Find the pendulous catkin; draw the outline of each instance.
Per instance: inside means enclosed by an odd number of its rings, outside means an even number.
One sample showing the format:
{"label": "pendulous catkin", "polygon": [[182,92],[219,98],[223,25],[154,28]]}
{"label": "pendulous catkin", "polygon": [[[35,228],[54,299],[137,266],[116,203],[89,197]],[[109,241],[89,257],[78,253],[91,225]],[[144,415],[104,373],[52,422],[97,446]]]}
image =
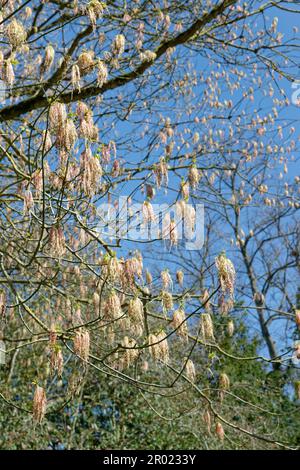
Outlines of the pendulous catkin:
{"label": "pendulous catkin", "polygon": [[94,311],[95,315],[99,315],[100,299],[100,298],[99,294],[95,291],[93,294],[93,301]]}
{"label": "pendulous catkin", "polygon": [[184,310],[180,308],[180,309],[175,310],[173,314],[172,325],[175,330],[177,335],[185,339],[186,341],[188,338],[188,329],[186,320],[186,316]]}
{"label": "pendulous catkin", "polygon": [[119,34],[115,36],[115,37],[112,44],[112,51],[116,56],[120,56],[124,53],[125,47],[125,37],[121,34]]}
{"label": "pendulous catkin", "polygon": [[6,294],[4,290],[0,290],[0,318],[3,318],[5,316],[6,310]]}
{"label": "pendulous catkin", "polygon": [[176,279],[180,287],[184,286],[183,285],[184,279],[184,275],[183,271],[179,270],[176,273]]}
{"label": "pendulous catkin", "polygon": [[162,306],[165,311],[168,311],[172,309],[173,307],[173,299],[172,294],[164,290],[163,289],[161,296],[162,302]]}
{"label": "pendulous catkin", "polygon": [[197,168],[196,165],[192,165],[190,168],[188,177],[190,185],[194,189],[198,186],[200,179],[200,173]]}
{"label": "pendulous catkin", "polygon": [[222,252],[219,256],[215,258],[215,262],[217,269],[222,292],[226,294],[227,292],[231,296],[233,296],[236,275],[234,266],[232,262],[226,257],[225,253]]}
{"label": "pendulous catkin", "polygon": [[100,60],[97,63],[98,72],[97,75],[97,83],[99,87],[101,87],[107,82],[108,78],[108,71],[106,66],[104,62]]}
{"label": "pendulous catkin", "polygon": [[231,319],[227,324],[227,333],[229,337],[232,337],[234,333],[235,327],[234,328],[234,323]]}
{"label": "pendulous catkin", "polygon": [[77,65],[78,65],[81,76],[87,75],[88,74],[92,71],[95,66],[94,53],[93,51],[85,51],[87,52],[82,52],[79,56],[77,60]]}
{"label": "pendulous catkin", "polygon": [[166,269],[161,272],[161,277],[163,289],[173,288],[173,282],[169,272],[167,269]]}
{"label": "pendulous catkin", "polygon": [[190,359],[188,359],[186,363],[185,369],[186,375],[189,380],[194,383],[195,382],[196,374],[195,366],[192,360]]}
{"label": "pendulous catkin", "polygon": [[118,368],[122,370],[122,369],[130,367],[137,359],[139,355],[139,351],[136,347],[137,345],[135,340],[127,337],[126,335],[122,340],[121,344],[124,349],[122,357],[119,359]]}
{"label": "pendulous catkin", "polygon": [[101,165],[99,159],[93,156],[91,150],[89,146],[87,146],[80,156],[80,166],[81,174],[79,180],[79,185],[80,189],[87,197],[91,197],[96,194],[100,187],[100,181],[103,173]]}
{"label": "pendulous catkin", "polygon": [[61,377],[63,372],[64,362],[63,356],[62,352],[60,348],[56,346],[54,346],[51,351],[50,360],[50,369],[53,374],[56,370],[58,376]]}
{"label": "pendulous catkin", "polygon": [[49,109],[49,124],[50,130],[54,132],[55,133],[64,127],[65,123],[67,119],[67,112],[65,104],[58,102],[52,103]]}
{"label": "pendulous catkin", "polygon": [[219,422],[217,422],[216,425],[216,433],[219,439],[222,441],[224,440],[224,436],[225,436],[224,430],[222,424]]}
{"label": "pendulous catkin", "polygon": [[210,295],[208,290],[206,288],[203,293],[202,298],[201,300],[204,307],[207,313],[209,313],[211,312]]}
{"label": "pendulous catkin", "polygon": [[207,409],[203,412],[202,417],[202,418],[207,427],[207,430],[210,435],[211,432],[212,419],[210,411]]}
{"label": "pendulous catkin", "polygon": [[117,293],[113,290],[112,290],[108,296],[104,306],[104,316],[105,320],[110,321],[115,320],[121,317],[122,317],[123,313],[122,311],[120,298]]}
{"label": "pendulous catkin", "polygon": [[143,324],[144,315],[143,314],[143,304],[141,300],[137,297],[134,297],[136,298],[130,300],[128,306],[128,314],[130,318],[131,321],[135,324]]}
{"label": "pendulous catkin", "polygon": [[299,330],[300,328],[300,310],[296,310],[295,313],[295,321],[298,327]]}
{"label": "pendulous catkin", "polygon": [[63,256],[66,250],[65,238],[64,233],[62,227],[58,226],[59,227],[52,226],[49,231],[49,241],[50,251],[51,255],[58,256]]}
{"label": "pendulous catkin", "polygon": [[220,391],[219,395],[222,402],[224,398],[224,392],[230,388],[230,380],[227,374],[225,373],[221,373],[219,377],[219,385]]}
{"label": "pendulous catkin", "polygon": [[84,360],[87,361],[89,357],[90,343],[90,336],[88,331],[86,330],[77,330],[73,341],[74,352],[80,357]]}
{"label": "pendulous catkin", "polygon": [[154,334],[150,334],[148,340],[150,349],[150,353],[154,360],[159,361],[161,361],[167,363],[169,362],[169,351],[168,342],[166,336],[166,335],[162,330],[160,333],[156,335]]}
{"label": "pendulous catkin", "polygon": [[201,334],[203,339],[206,340],[214,340],[214,331],[212,319],[209,313],[203,313],[200,318],[201,324]]}
{"label": "pendulous catkin", "polygon": [[54,61],[55,53],[55,51],[52,45],[47,45],[45,52],[44,58],[41,64],[40,69],[40,73],[43,74],[47,72],[51,67]]}
{"label": "pendulous catkin", "polygon": [[6,34],[8,38],[8,40],[13,49],[15,49],[22,45],[26,40],[27,35],[25,30],[22,24],[14,18],[7,26],[6,29]]}

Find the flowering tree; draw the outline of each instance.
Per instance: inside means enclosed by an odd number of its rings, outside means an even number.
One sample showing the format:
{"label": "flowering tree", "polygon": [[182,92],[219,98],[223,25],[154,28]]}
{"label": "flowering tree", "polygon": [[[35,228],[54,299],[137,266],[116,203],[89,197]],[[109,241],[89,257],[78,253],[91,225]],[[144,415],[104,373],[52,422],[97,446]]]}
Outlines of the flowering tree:
{"label": "flowering tree", "polygon": [[[58,413],[82,391],[89,377],[112,377],[129,385],[145,396],[146,407],[150,404],[145,394],[169,397],[191,393],[209,429],[213,430],[222,443],[232,431],[273,446],[296,447],[295,443],[256,430],[255,425],[238,425],[227,415],[226,398],[245,402],[242,392],[233,395],[225,361],[263,361],[275,369],[286,370],[286,362],[274,343],[269,325],[278,318],[295,326],[300,323],[291,276],[295,275],[299,254],[299,235],[296,225],[299,202],[298,179],[289,179],[288,168],[295,168],[298,142],[285,86],[297,77],[298,28],[280,32],[280,19],[283,15],[297,20],[298,1],[242,2],[232,0],[197,2],[104,2],[1,1],[2,47],[0,53],[1,78],[5,89],[0,111],[1,133],[1,250],[0,254],[2,335],[9,360],[2,378],[7,384],[7,393],[1,395],[4,403],[32,416],[40,424],[49,413]],[[245,297],[253,301],[246,326],[252,327],[253,310],[267,348],[267,356],[235,357],[234,345],[223,347],[222,340],[234,337],[234,320],[219,323],[217,309],[222,315],[244,308]],[[197,203],[205,203],[206,224],[204,242],[199,234]],[[181,252],[191,263],[173,273],[173,262]],[[22,402],[15,401],[15,391],[25,379],[29,391],[23,391]],[[289,351],[291,336],[286,332],[280,345]],[[236,247],[229,258],[226,233]],[[215,350],[221,358],[223,370],[214,366]],[[197,243],[184,245],[191,234],[196,236]],[[208,372],[216,381],[200,381]],[[151,260],[144,262],[151,246]],[[56,388],[63,379],[62,393]]]}

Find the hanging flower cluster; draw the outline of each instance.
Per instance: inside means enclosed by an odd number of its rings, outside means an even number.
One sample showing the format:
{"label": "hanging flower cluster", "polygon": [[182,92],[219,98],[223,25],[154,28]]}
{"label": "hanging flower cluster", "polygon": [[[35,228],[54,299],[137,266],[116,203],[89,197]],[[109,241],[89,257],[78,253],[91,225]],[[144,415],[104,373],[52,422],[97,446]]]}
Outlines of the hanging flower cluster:
{"label": "hanging flower cluster", "polygon": [[13,49],[16,49],[23,44],[26,40],[27,35],[25,30],[23,26],[19,21],[14,18],[13,19],[7,26],[6,29],[6,34],[8,38],[10,44]]}
{"label": "hanging flower cluster", "polygon": [[234,288],[236,275],[235,269],[233,263],[226,257],[225,253],[221,253],[217,258],[216,256],[215,262],[218,272],[219,280],[221,285],[221,289],[224,294],[228,293],[232,297],[234,292]]}
{"label": "hanging flower cluster", "polygon": [[49,231],[49,244],[51,255],[61,257],[65,254],[66,248],[65,238],[64,234],[63,229],[61,226],[52,226]]}
{"label": "hanging flower cluster", "polygon": [[42,422],[46,412],[47,402],[46,394],[45,389],[38,385],[36,385],[36,386],[33,399],[33,416],[34,420],[38,423]]}
{"label": "hanging flower cluster", "polygon": [[176,309],[173,314],[172,325],[175,330],[176,330],[176,334],[186,340],[188,339],[188,328],[185,313],[183,309]]}
{"label": "hanging flower cluster", "polygon": [[167,339],[165,334],[163,330],[157,334],[150,334],[148,339],[149,345],[150,353],[153,359],[157,361],[161,361],[165,363],[169,363],[169,348]]}
{"label": "hanging flower cluster", "polygon": [[88,331],[89,330],[80,329],[76,331],[73,342],[74,352],[82,359],[86,361],[87,361],[89,357],[90,345],[90,335]]}

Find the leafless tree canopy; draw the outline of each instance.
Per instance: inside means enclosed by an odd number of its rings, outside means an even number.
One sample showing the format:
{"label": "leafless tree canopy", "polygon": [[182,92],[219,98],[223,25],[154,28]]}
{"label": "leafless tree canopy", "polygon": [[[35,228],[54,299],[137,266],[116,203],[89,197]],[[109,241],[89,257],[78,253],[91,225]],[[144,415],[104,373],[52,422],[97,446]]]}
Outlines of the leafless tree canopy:
{"label": "leafless tree canopy", "polygon": [[[300,396],[299,367],[300,354],[299,255],[299,179],[296,175],[299,151],[298,102],[299,52],[300,1],[189,1],[120,1],[0,0],[0,76],[0,176],[0,307],[1,333],[6,352],[6,363],[1,370],[1,398],[3,406],[29,416],[42,425],[50,413],[58,413],[83,392],[86,382],[96,383],[110,379],[126,384],[144,397],[144,406],[153,408],[159,419],[167,419],[163,409],[152,405],[152,397],[181,402],[179,415],[189,415],[191,426],[199,415],[205,427],[222,445],[239,436],[251,445],[296,449],[300,442],[276,432],[285,410],[274,412],[273,401],[284,394],[290,402],[290,415],[296,419]],[[266,374],[278,374],[280,385],[276,391],[268,388],[269,403],[260,404],[260,378],[235,379],[229,371],[245,368],[259,363]],[[189,249],[180,235],[178,220],[191,232],[202,230],[195,222],[199,205],[204,204],[204,246]],[[242,320],[246,340],[260,343],[253,355],[242,351],[235,338]],[[126,225],[133,223],[137,210],[141,215],[141,226],[131,237]],[[164,204],[160,227],[153,236],[158,204]],[[244,409],[258,414],[260,419],[248,421]],[[272,419],[274,429],[265,429],[263,420]],[[234,420],[234,407],[240,409],[241,421]],[[121,198],[127,209],[122,217]]]}

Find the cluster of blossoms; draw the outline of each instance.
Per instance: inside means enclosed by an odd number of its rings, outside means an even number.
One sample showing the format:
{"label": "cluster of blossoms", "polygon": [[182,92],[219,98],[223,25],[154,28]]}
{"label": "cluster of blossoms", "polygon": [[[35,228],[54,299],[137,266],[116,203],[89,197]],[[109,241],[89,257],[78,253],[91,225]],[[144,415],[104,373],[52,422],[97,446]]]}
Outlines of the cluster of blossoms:
{"label": "cluster of blossoms", "polygon": [[236,275],[235,269],[233,263],[228,259],[224,253],[221,253],[217,258],[216,256],[215,262],[217,269],[222,292],[226,294],[227,293],[232,297],[234,292],[234,288]]}
{"label": "cluster of blossoms", "polygon": [[52,141],[50,132],[47,130],[43,130],[42,133],[41,144],[41,148],[42,148],[44,153],[46,154],[51,150],[52,146]]}
{"label": "cluster of blossoms", "polygon": [[153,171],[155,178],[157,187],[159,188],[163,185],[167,186],[168,184],[168,165],[164,157],[161,157],[159,163],[154,165],[153,170]]}
{"label": "cluster of blossoms", "polygon": [[33,399],[33,417],[36,422],[41,423],[46,413],[47,401],[45,389],[38,385],[36,385],[36,386]]}
{"label": "cluster of blossoms", "polygon": [[232,299],[232,298],[225,299],[224,295],[221,295],[219,299],[219,310],[221,314],[221,315],[225,316],[232,310],[234,303]]}
{"label": "cluster of blossoms", "polygon": [[50,251],[53,256],[57,256],[59,257],[63,256],[66,250],[66,246],[64,233],[62,227],[60,226],[52,226],[49,231],[49,243]]}
{"label": "cluster of blossoms", "polygon": [[108,72],[106,64],[102,61],[100,59],[97,63],[98,72],[97,75],[97,83],[99,87],[101,87],[107,82],[108,78]]}
{"label": "cluster of blossoms", "polygon": [[77,63],[78,68],[81,76],[84,76],[92,72],[94,68],[96,63],[95,61],[94,52],[92,51],[84,51],[78,56]]}
{"label": "cluster of blossoms", "polygon": [[154,212],[153,207],[149,200],[145,200],[142,206],[142,211],[143,221],[146,225],[147,224],[150,222],[154,222],[156,219],[155,213]]}
{"label": "cluster of blossoms", "polygon": [[51,348],[50,359],[50,369],[52,373],[57,372],[58,377],[61,377],[63,372],[64,362],[63,355],[61,349],[56,345],[55,345]]}
{"label": "cluster of blossoms", "polygon": [[201,324],[201,335],[204,341],[205,340],[214,340],[214,331],[213,322],[210,314],[208,313],[202,313],[200,318]]}
{"label": "cluster of blossoms", "polygon": [[96,290],[93,294],[93,302],[94,310],[96,317],[99,316],[100,304],[100,296]]}
{"label": "cluster of blossoms", "polygon": [[146,282],[149,286],[151,286],[153,279],[151,272],[147,269],[146,270],[145,276]]}
{"label": "cluster of blossoms", "polygon": [[175,219],[171,219],[169,212],[164,217],[163,221],[162,238],[164,240],[169,240],[171,245],[172,246],[176,246],[178,242],[178,232],[176,223]]}
{"label": "cluster of blossoms", "polygon": [[295,321],[299,330],[300,330],[300,311],[298,308],[295,312]]}
{"label": "cluster of blossoms", "polygon": [[79,93],[81,89],[81,76],[79,66],[76,64],[75,63],[72,67],[71,72],[71,83],[74,90],[78,90]]}
{"label": "cluster of blossoms", "polygon": [[187,324],[186,317],[184,310],[180,308],[180,309],[175,310],[173,314],[172,323],[173,328],[176,330],[176,334],[186,340],[188,339],[188,328]]}
{"label": "cluster of blossoms", "polygon": [[62,377],[64,366],[64,360],[62,351],[58,343],[57,342],[57,334],[54,329],[53,326],[49,334],[49,346],[50,358],[49,356],[50,364],[50,373],[52,374],[57,373],[57,375],[60,379]]}
{"label": "cluster of blossoms", "polygon": [[107,82],[108,78],[108,71],[105,62],[99,59],[95,59],[93,51],[83,51],[79,56],[76,63],[72,65],[71,74],[71,82],[74,90],[78,90],[80,93],[81,87],[81,81],[82,77],[88,75],[96,69],[97,69],[97,83],[100,88]]}
{"label": "cluster of blossoms", "polygon": [[[93,245],[85,228],[68,235],[68,252],[63,227],[54,224],[49,230],[49,244],[52,255],[60,258],[67,252],[66,259],[55,264],[66,265],[74,250],[79,252],[72,269],[65,268],[61,276],[63,286],[69,282],[69,273],[75,280],[75,288],[84,300],[83,305],[74,307],[71,288],[71,298],[56,303],[56,311],[63,311],[69,323],[76,327],[73,344],[74,352],[84,361],[88,361],[90,348],[90,336],[88,331],[82,328],[90,313],[84,304],[93,305],[97,328],[94,334],[104,334],[110,346],[117,340],[119,349],[115,356],[117,369],[121,370],[129,367],[139,359],[140,351],[138,342],[144,334],[148,336],[149,351],[153,360],[169,363],[169,346],[165,331],[148,335],[147,298],[153,281],[150,272],[146,271],[146,288],[143,284],[143,258],[138,252],[126,260],[112,255],[91,254]],[[84,196],[90,199],[106,189],[109,198],[117,186],[109,180],[126,174],[122,167],[123,157],[116,159],[116,143],[112,141],[99,147],[98,154],[93,154],[93,145],[99,142],[99,131],[91,109],[83,102],[79,102],[75,113],[61,101],[51,103],[47,120],[49,130],[42,130],[42,140],[41,145],[43,156],[55,146],[60,156],[59,176],[54,177],[47,162],[43,162],[43,168],[30,173],[29,179],[34,188],[33,193],[23,185],[21,195],[24,200],[24,214],[30,214],[44,190],[43,175],[48,176],[51,172],[51,188],[62,188],[62,184],[74,180],[75,197],[70,196],[68,184],[62,195],[62,213],[69,206],[71,216],[77,212],[77,203],[82,205],[82,213],[87,212],[87,224],[95,219],[88,219],[90,207],[93,213],[95,207]],[[189,142],[182,140],[183,146],[193,145],[193,151],[183,157],[187,162],[188,173],[179,184],[180,197],[175,206],[176,212],[190,230],[194,230],[196,216],[194,208],[187,203],[190,197],[190,192],[197,189],[204,174],[212,188],[221,172],[201,173],[196,164],[196,152],[217,154],[224,140],[224,131],[220,129],[214,134],[213,128],[207,128],[211,119],[203,117],[202,122],[205,135],[188,130]],[[111,68],[122,62],[122,70],[128,67],[124,55],[126,42],[123,34],[116,34],[111,45],[111,52],[103,53],[103,60],[98,59],[96,51],[80,49],[74,52],[74,61],[61,80],[68,80],[71,75],[71,99],[78,96],[92,74],[94,82],[87,86],[87,90],[101,88],[105,90]],[[152,201],[159,188],[168,185],[170,171],[176,163],[175,151],[181,152],[177,140],[177,126],[168,119],[161,118],[162,125],[156,138],[158,149],[163,148],[163,154],[155,165],[150,166],[151,176],[156,183],[145,184],[146,201],[141,205],[145,225],[156,220]],[[166,269],[161,272],[162,291],[159,297],[165,316],[164,322],[172,327],[177,335],[187,341],[189,334],[186,312],[180,307],[173,312],[173,296],[177,302],[177,295],[172,296],[173,282],[170,272]],[[8,25],[5,31],[11,50],[11,56],[6,59],[0,50],[0,72],[6,83],[11,86],[15,80],[13,66],[18,49],[23,48],[26,40],[26,30],[20,22],[14,19]],[[233,296],[235,280],[234,264],[221,253],[215,260],[222,292],[219,302],[220,311],[225,316],[233,306]],[[156,53],[143,47],[146,24],[141,21],[135,26],[136,16],[130,26],[131,16],[124,11],[118,19],[137,31],[136,54],[143,63],[150,63],[156,60]],[[209,292],[205,290],[203,300],[205,311],[200,318],[200,328],[203,341],[215,340]],[[106,4],[97,0],[87,1],[80,12],[87,15],[94,30],[107,9]],[[56,342],[56,335],[53,331],[50,335],[50,367],[52,372],[62,375],[64,363],[63,354]],[[41,76],[49,72],[61,51],[56,53],[50,43],[37,61]],[[36,421],[41,422],[46,410],[46,394],[42,387],[37,386],[34,395],[33,413]],[[162,233],[162,239],[170,239],[172,245],[178,244],[178,232],[176,222],[167,214],[164,219],[165,229]],[[183,373],[193,384],[196,379],[195,365],[190,358],[186,358]],[[212,108],[225,110],[232,108],[232,102],[221,102],[213,96],[207,104]],[[219,384],[221,398],[231,385],[226,373],[220,373]],[[172,23],[170,16],[160,11],[158,20],[167,32]],[[239,197],[251,202],[252,195],[245,195],[242,187],[239,196],[232,196],[231,205],[239,205]],[[258,135],[265,135],[267,121],[258,118]],[[267,185],[254,181],[260,194],[265,195],[268,191]],[[223,441],[224,431],[221,422],[216,422],[216,434]],[[0,313],[6,309],[6,295],[0,292]],[[98,274],[91,283],[86,282],[88,268]],[[251,148],[247,145],[240,158],[249,161]],[[230,338],[234,333],[234,324],[231,319],[227,324],[227,333]],[[181,270],[176,273],[178,285],[183,287],[184,275]],[[259,144],[253,142],[253,159],[260,155]],[[208,428],[211,429],[211,414],[206,410],[205,417]],[[121,92],[117,98],[124,108],[128,105]],[[208,79],[208,87],[215,94],[216,83]],[[300,329],[300,313],[297,309],[295,317],[296,324]],[[180,20],[174,27],[176,32],[184,28]],[[264,304],[257,294],[254,299],[257,306]],[[106,107],[105,99],[101,95],[93,104],[98,105],[101,99]],[[102,34],[97,37],[97,46],[104,40]],[[167,54],[167,63],[174,51],[170,48]],[[273,200],[266,198],[265,205],[273,205]],[[137,95],[137,110],[143,93]],[[108,118],[103,127],[110,132]],[[146,294],[142,301],[138,296],[141,291]],[[61,199],[54,196],[52,205],[55,211],[55,201]],[[144,361],[143,371],[148,370],[148,363]],[[119,131],[112,126],[112,135],[115,129],[116,140]],[[110,172],[105,170],[107,164],[112,164]],[[295,391],[300,398],[300,385]],[[29,8],[26,12],[27,17],[32,14]],[[195,123],[199,125],[200,119],[195,117]],[[233,139],[233,132],[230,128],[229,135]],[[80,161],[76,161],[77,148]],[[111,109],[113,114],[115,105],[111,104]],[[103,116],[111,114],[103,110]],[[59,63],[64,65],[65,56]],[[144,99],[145,109],[149,103]],[[274,150],[266,148],[267,154]],[[187,345],[181,342],[182,350]],[[296,354],[300,356],[299,346]],[[276,24],[271,27],[276,31]],[[139,69],[147,68],[146,64]]]}
{"label": "cluster of blossoms", "polygon": [[125,49],[125,37],[121,34],[117,34],[119,35],[116,35],[112,43],[112,53],[117,56],[121,56],[124,53]]}
{"label": "cluster of blossoms", "polygon": [[87,141],[94,142],[98,142],[98,130],[97,126],[93,123],[93,115],[91,109],[84,103],[80,101],[77,105],[76,112],[79,122],[79,136]]}
{"label": "cluster of blossoms", "polygon": [[176,279],[180,287],[184,286],[183,285],[184,279],[184,274],[182,270],[178,270],[176,273]]}
{"label": "cluster of blossoms", "polygon": [[177,216],[179,220],[181,219],[184,224],[185,228],[185,232],[187,237],[191,236],[191,235],[194,231],[195,227],[196,213],[194,208],[191,204],[187,204],[185,200],[183,199],[178,201],[177,202],[175,207]]}
{"label": "cluster of blossoms", "polygon": [[165,290],[163,290],[161,294],[162,304],[163,309],[165,312],[173,309],[173,297],[171,293]]}
{"label": "cluster of blossoms", "polygon": [[37,198],[40,199],[42,195],[43,187],[43,175],[42,170],[38,169],[32,174],[32,178],[31,178],[33,186],[34,186],[36,193]]}
{"label": "cluster of blossoms", "polygon": [[3,319],[5,315],[6,311],[6,292],[4,290],[0,290],[0,319]]}
{"label": "cluster of blossoms", "polygon": [[[61,162],[65,162],[68,154],[73,148],[78,138],[77,131],[73,120],[68,118],[67,110],[65,104],[60,102],[54,102],[49,109],[49,115],[48,119],[49,123],[49,130],[51,134],[55,137],[55,145],[60,153]],[[45,151],[51,148],[51,139],[47,130],[47,133],[43,135],[45,144]]]}
{"label": "cluster of blossoms", "polygon": [[74,352],[81,358],[86,361],[87,361],[89,357],[90,345],[90,335],[88,331],[87,330],[79,329],[75,334],[73,342]]}
{"label": "cluster of blossoms", "polygon": [[155,52],[149,50],[143,51],[145,52],[140,53],[140,58],[142,62],[153,62],[156,58],[157,57]]}
{"label": "cluster of blossoms", "polygon": [[4,56],[2,51],[0,51],[0,74],[1,78],[5,83],[7,86],[11,87],[13,84],[15,79],[15,75],[12,62],[13,58],[11,57],[5,60]]}
{"label": "cluster of blossoms", "polygon": [[207,409],[203,411],[202,417],[203,421],[207,428],[208,433],[210,434],[211,432],[212,421],[212,417],[210,411]]}
{"label": "cluster of blossoms", "polygon": [[80,169],[81,171],[79,181],[79,187],[82,192],[88,197],[92,197],[99,191],[100,187],[101,179],[103,172],[102,167],[98,158],[93,155],[91,150],[89,146],[87,146],[80,156]]}
{"label": "cluster of blossoms", "polygon": [[227,324],[227,333],[229,337],[232,337],[234,333],[235,328],[233,320],[229,320],[229,322]]}
{"label": "cluster of blossoms", "polygon": [[173,282],[169,272],[166,268],[165,270],[162,271],[161,274],[162,285],[163,289],[166,289],[171,288],[171,290],[173,286]]}
{"label": "cluster of blossoms", "polygon": [[60,102],[55,102],[50,106],[49,111],[49,124],[50,130],[54,133],[55,133],[61,128],[64,126],[67,119],[67,112],[65,104],[64,104]]}
{"label": "cluster of blossoms", "polygon": [[106,8],[106,4],[97,0],[90,0],[87,5],[82,6],[83,13],[87,14],[89,18],[90,22],[95,30],[96,26],[97,19],[101,19],[103,15]]}
{"label": "cluster of blossoms", "polygon": [[144,313],[143,304],[141,300],[137,297],[134,297],[136,298],[130,300],[128,306],[128,315],[134,331],[138,336],[142,335],[143,331],[144,323]]}
{"label": "cluster of blossoms", "polygon": [[6,34],[8,38],[9,44],[11,45],[12,49],[16,49],[18,48],[25,43],[27,35],[27,34],[23,26],[19,21],[14,18],[7,26],[6,29]]}
{"label": "cluster of blossoms", "polygon": [[201,300],[205,310],[208,313],[212,312],[211,311],[210,295],[208,289],[204,289],[204,291]]}
{"label": "cluster of blossoms", "polygon": [[181,184],[181,194],[184,201],[187,202],[189,200],[190,190],[190,186],[188,181],[182,181]]}
{"label": "cluster of blossoms", "polygon": [[201,174],[197,168],[197,166],[196,165],[192,165],[190,168],[188,176],[189,181],[190,185],[193,189],[196,189],[198,185],[202,175]]}
{"label": "cluster of blossoms", "polygon": [[216,433],[219,439],[222,441],[224,440],[225,434],[222,424],[219,422],[217,422],[216,425]]}
{"label": "cluster of blossoms", "polygon": [[46,48],[44,57],[40,67],[40,74],[42,75],[49,71],[54,61],[55,55],[55,51],[52,45],[50,43]]}
{"label": "cluster of blossoms", "polygon": [[110,256],[106,255],[101,261],[101,271],[103,278],[110,280],[112,282],[116,282],[120,281],[122,270],[122,264],[119,259],[115,256]]}
{"label": "cluster of blossoms", "polygon": [[230,380],[227,374],[225,373],[221,373],[219,377],[219,385],[220,391],[219,396],[220,394],[220,400],[223,401],[224,396],[224,392],[230,388]]}
{"label": "cluster of blossoms", "polygon": [[124,315],[122,310],[120,297],[118,295],[113,289],[108,296],[105,303],[104,308],[104,319],[108,321],[112,321],[120,318]]}
{"label": "cluster of blossoms", "polygon": [[185,368],[185,372],[188,379],[189,380],[194,383],[196,378],[196,373],[195,366],[192,360],[190,359],[189,358],[186,362]]}
{"label": "cluster of blossoms", "polygon": [[138,251],[133,257],[127,258],[124,262],[122,273],[121,282],[124,288],[125,287],[134,288],[134,282],[136,277],[140,279],[142,279],[143,269],[143,260],[141,255]]}
{"label": "cluster of blossoms", "polygon": [[148,339],[149,345],[150,353],[153,359],[157,361],[161,361],[165,363],[169,363],[169,348],[168,343],[165,332],[163,331],[162,331],[157,334],[150,334]]}
{"label": "cluster of blossoms", "polygon": [[136,347],[136,341],[133,339],[126,336],[122,339],[121,345],[124,349],[124,351],[122,351],[122,355],[118,360],[118,364],[117,362],[118,369],[124,369],[130,367],[136,361],[139,356],[139,351]]}

